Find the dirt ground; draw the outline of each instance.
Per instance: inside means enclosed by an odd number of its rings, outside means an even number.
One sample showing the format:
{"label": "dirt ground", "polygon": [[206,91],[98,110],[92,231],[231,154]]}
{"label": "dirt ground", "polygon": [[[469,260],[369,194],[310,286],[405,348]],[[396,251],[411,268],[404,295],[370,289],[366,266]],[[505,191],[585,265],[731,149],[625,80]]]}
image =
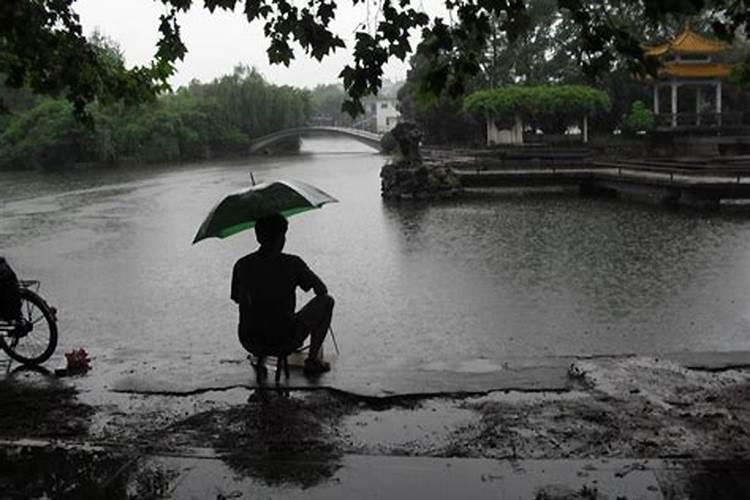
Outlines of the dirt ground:
{"label": "dirt ground", "polygon": [[[520,459],[617,457],[622,458],[680,458],[713,459],[747,458],[750,450],[750,370],[702,371],[688,370],[668,361],[636,357],[577,361],[569,367],[570,391],[561,392],[493,392],[482,396],[422,397],[371,399],[325,390],[279,394],[274,391],[257,392],[235,389],[188,396],[149,396],[113,393],[106,404],[94,406],[83,403],[76,394],[75,381],[57,379],[34,372],[17,372],[0,381],[0,439],[50,438],[114,444],[136,449],[166,452],[188,448],[210,448],[220,453],[235,472],[262,478],[269,484],[290,480],[305,487],[332,476],[338,467],[336,458],[348,453],[445,457],[475,457]],[[289,460],[290,466],[281,478],[278,467],[269,467],[258,457],[273,457],[275,462]]]}

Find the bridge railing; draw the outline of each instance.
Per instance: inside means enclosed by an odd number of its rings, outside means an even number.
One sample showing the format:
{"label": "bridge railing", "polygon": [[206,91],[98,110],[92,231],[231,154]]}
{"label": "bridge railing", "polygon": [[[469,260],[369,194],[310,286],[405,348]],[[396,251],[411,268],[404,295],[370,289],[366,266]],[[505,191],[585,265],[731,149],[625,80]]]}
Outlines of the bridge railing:
{"label": "bridge railing", "polygon": [[377,133],[368,131],[344,127],[321,125],[311,125],[309,126],[297,127],[280,130],[252,140],[250,147],[251,152],[273,143],[282,138],[314,132],[329,132],[354,138],[366,143],[379,149],[380,145],[381,135]]}
{"label": "bridge railing", "polygon": [[370,116],[361,119],[357,121],[352,124],[352,128],[370,131],[375,131],[377,128],[377,122],[375,116]]}

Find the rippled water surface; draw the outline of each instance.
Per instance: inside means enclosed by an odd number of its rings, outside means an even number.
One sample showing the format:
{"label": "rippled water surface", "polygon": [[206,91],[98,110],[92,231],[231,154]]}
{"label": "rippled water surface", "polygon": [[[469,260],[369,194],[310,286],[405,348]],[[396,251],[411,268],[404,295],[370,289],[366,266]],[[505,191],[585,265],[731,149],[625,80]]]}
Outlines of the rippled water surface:
{"label": "rippled water surface", "polygon": [[334,328],[343,353],[338,362],[354,366],[377,364],[384,367],[407,363],[458,362],[477,358],[500,359],[519,356],[749,349],[750,340],[750,216],[673,211],[614,201],[563,195],[504,195],[428,205],[417,203],[385,204],[379,195],[379,171],[384,158],[355,143],[320,139],[305,142],[305,155],[164,167],[54,173],[0,173],[0,249],[24,278],[42,279],[44,295],[60,309],[62,350],[77,346],[169,358],[216,352],[227,359],[242,358],[235,332],[236,308],[229,298],[229,282],[233,261],[256,247],[252,232],[190,245],[201,219],[223,194],[247,186],[251,169],[257,179],[290,178],[311,182],[337,197],[341,202],[291,219],[286,251],[302,255],[326,282],[337,300]]}

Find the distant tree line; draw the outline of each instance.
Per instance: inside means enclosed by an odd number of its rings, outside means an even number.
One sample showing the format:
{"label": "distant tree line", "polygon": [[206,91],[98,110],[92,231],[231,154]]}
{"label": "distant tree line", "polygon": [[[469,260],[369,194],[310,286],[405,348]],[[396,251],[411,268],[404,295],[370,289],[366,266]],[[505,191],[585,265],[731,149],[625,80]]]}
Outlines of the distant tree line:
{"label": "distant tree line", "polygon": [[[110,102],[100,100],[91,107],[92,123],[83,123],[74,116],[71,103],[63,98],[38,97],[23,89],[17,90],[0,87],[0,97],[10,112],[0,115],[0,169],[63,168],[76,164],[95,164],[99,165],[133,163],[180,162],[245,154],[252,139],[281,129],[306,124],[313,113],[313,101],[330,109],[340,109],[344,96],[343,89],[320,88],[314,91],[269,83],[255,69],[238,65],[232,74],[218,78],[209,83],[192,82],[174,92],[138,104],[128,104],[121,100]],[[111,64],[123,65],[123,58],[116,44],[97,34],[97,47],[107,52]],[[337,94],[337,104],[331,105],[329,99],[318,98],[321,93],[327,95]]]}
{"label": "distant tree line", "polygon": [[82,123],[73,116],[71,104],[64,99],[38,98],[31,107],[5,117],[0,134],[0,168],[54,168],[83,163],[110,164],[190,161],[245,153],[252,139],[277,130],[304,124],[310,115],[310,99],[306,91],[290,87],[269,84],[254,70],[239,66],[232,75],[223,77],[206,84],[194,82],[176,92],[143,104],[127,105],[123,103],[95,104],[92,109],[93,124]]}
{"label": "distant tree line", "polygon": [[311,102],[312,112],[311,121],[320,125],[343,126],[351,126],[354,120],[349,114],[342,111],[342,105],[348,97],[342,85],[338,84],[323,84],[315,87],[311,92]]}

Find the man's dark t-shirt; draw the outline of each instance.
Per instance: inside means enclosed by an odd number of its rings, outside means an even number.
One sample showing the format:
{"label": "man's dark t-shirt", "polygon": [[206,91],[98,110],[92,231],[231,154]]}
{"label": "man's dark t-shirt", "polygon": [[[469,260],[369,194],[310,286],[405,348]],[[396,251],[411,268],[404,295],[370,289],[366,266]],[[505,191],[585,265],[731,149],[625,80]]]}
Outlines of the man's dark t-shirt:
{"label": "man's dark t-shirt", "polygon": [[306,291],[323,287],[321,280],[314,274],[300,257],[283,253],[274,253],[258,250],[238,260],[233,269],[231,292],[231,298],[239,304],[239,332],[241,343],[251,351],[283,345],[292,333],[296,301],[295,291],[297,286]]}

